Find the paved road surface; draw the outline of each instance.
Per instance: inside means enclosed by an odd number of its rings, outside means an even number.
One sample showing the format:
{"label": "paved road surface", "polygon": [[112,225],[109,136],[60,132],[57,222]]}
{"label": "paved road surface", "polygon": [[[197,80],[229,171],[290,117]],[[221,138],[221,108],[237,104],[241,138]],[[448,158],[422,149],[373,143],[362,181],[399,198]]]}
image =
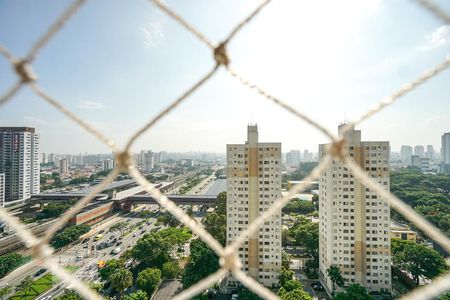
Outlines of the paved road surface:
{"label": "paved road surface", "polygon": [[209,186],[208,190],[203,194],[205,195],[215,195],[215,196],[222,192],[226,191],[226,179],[216,179],[213,184]]}
{"label": "paved road surface", "polygon": [[165,300],[173,298],[174,295],[179,293],[182,289],[182,285],[180,281],[174,280],[170,281],[163,281],[160,286],[160,287],[154,297],[153,300]]}

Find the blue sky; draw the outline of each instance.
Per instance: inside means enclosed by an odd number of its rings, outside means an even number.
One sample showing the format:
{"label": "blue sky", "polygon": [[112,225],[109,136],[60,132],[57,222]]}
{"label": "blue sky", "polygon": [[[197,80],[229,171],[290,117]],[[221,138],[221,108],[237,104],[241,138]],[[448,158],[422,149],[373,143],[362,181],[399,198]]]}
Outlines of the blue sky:
{"label": "blue sky", "polygon": [[[336,133],[339,122],[355,118],[382,97],[395,91],[403,84],[418,77],[423,71],[442,61],[450,51],[450,28],[411,1],[358,1],[279,1],[270,3],[253,22],[239,33],[229,46],[232,67],[273,94],[317,120]],[[96,0],[88,2],[49,43],[41,52],[34,64],[34,68],[39,77],[39,83],[49,94],[122,145],[131,134],[203,76],[214,64],[209,48],[147,1]],[[237,82],[222,69],[210,81],[160,123],[138,140],[133,150],[145,149],[175,151],[198,150],[224,152],[226,143],[237,143],[245,140],[247,122],[258,122],[260,129],[260,141],[282,142],[283,151],[306,148],[317,152],[317,144],[327,142],[321,133]],[[450,69],[360,126],[365,140],[389,140],[395,151],[403,144],[433,144],[438,151],[441,133],[450,131]],[[77,153],[82,152],[108,152],[107,148],[25,88],[13,100],[0,108],[0,126],[35,126],[41,135],[41,149],[45,152]],[[71,2],[60,0],[2,0],[0,4],[0,43],[19,56],[24,55],[34,42]],[[260,2],[231,0],[172,1],[166,3],[216,43],[224,38],[235,24],[247,15]],[[16,79],[6,60],[0,57],[0,91],[4,91]],[[443,8],[450,14],[450,2],[439,1]]]}

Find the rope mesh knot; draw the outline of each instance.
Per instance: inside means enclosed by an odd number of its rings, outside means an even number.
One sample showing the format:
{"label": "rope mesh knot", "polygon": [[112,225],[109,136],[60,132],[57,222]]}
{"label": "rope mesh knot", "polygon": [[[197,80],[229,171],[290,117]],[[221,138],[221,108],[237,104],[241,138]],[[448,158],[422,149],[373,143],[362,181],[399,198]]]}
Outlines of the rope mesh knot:
{"label": "rope mesh knot", "polygon": [[132,156],[129,151],[123,151],[121,152],[116,152],[115,155],[115,161],[116,169],[117,169],[122,172],[127,172],[129,169],[133,164],[132,160]]}
{"label": "rope mesh knot", "polygon": [[232,272],[235,272],[241,269],[242,265],[242,264],[239,258],[235,252],[228,248],[227,248],[224,253],[219,260],[219,263],[222,269],[224,269],[228,270]]}
{"label": "rope mesh knot", "polygon": [[227,67],[228,66],[230,62],[227,52],[226,47],[226,43],[221,43],[215,48],[214,49],[214,57],[217,64],[218,65],[223,65]]}
{"label": "rope mesh knot", "polygon": [[53,248],[48,246],[48,245],[44,239],[40,240],[38,240],[35,244],[30,247],[31,253],[34,258],[38,260],[45,260],[49,258],[53,255],[54,251],[54,249]]}
{"label": "rope mesh knot", "polygon": [[329,152],[331,156],[336,158],[340,160],[341,161],[345,161],[345,146],[347,142],[346,142],[345,138],[342,138],[342,139],[335,141],[330,145]]}
{"label": "rope mesh knot", "polygon": [[14,69],[16,73],[21,79],[22,83],[28,83],[37,80],[37,76],[34,72],[31,66],[27,60],[18,60],[13,63]]}

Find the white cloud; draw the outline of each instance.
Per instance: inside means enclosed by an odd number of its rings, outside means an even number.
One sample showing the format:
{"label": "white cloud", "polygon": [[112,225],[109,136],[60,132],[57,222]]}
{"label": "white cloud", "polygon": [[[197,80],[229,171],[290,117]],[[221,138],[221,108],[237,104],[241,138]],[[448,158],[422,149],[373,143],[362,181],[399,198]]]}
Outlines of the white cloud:
{"label": "white cloud", "polygon": [[450,44],[450,25],[443,25],[434,30],[433,32],[425,36],[425,42],[424,44],[419,46],[418,49],[421,51],[428,51]]}
{"label": "white cloud", "polygon": [[36,117],[30,116],[24,116],[23,119],[24,121],[27,125],[28,127],[28,123],[30,125],[39,125],[43,126],[47,124],[47,121],[44,120]]}
{"label": "white cloud", "polygon": [[148,16],[149,23],[140,28],[140,30],[143,40],[144,47],[153,48],[161,45],[165,37],[165,33],[167,18],[161,11],[157,11],[152,13]]}
{"label": "white cloud", "polygon": [[101,103],[92,101],[83,101],[77,106],[80,108],[86,110],[97,110],[105,108],[103,107],[105,106]]}
{"label": "white cloud", "polygon": [[144,44],[145,47],[155,47],[161,44],[162,40],[164,39],[165,19],[161,18],[158,18],[158,19],[149,23],[147,27],[141,28],[141,32],[143,36]]}

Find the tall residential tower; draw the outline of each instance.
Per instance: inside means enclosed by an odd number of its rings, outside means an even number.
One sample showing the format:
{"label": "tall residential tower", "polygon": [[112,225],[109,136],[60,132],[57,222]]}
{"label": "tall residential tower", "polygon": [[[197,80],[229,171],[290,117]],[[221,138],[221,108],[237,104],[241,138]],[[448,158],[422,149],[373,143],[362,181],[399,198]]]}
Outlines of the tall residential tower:
{"label": "tall residential tower", "polygon": [[[249,125],[247,142],[243,144],[227,144],[227,244],[232,243],[261,213],[269,208],[281,195],[281,143],[259,143],[257,125]],[[274,287],[278,285],[278,278],[281,267],[281,211],[279,211],[260,227],[259,232],[253,233],[237,253],[243,264],[243,270],[260,283],[268,287]],[[230,273],[227,278],[227,288],[233,288],[240,284]]]}
{"label": "tall residential tower", "polygon": [[[327,274],[327,269],[333,265],[339,267],[346,287],[357,282],[372,291],[391,292],[391,258],[389,229],[390,223],[390,212],[388,202],[355,180],[349,171],[344,167],[340,161],[335,161],[320,178],[319,185],[319,220],[319,261],[320,279],[330,292],[333,285]],[[356,163],[375,180],[389,190],[390,179],[389,174],[389,142],[380,141],[361,141],[361,131],[352,129],[346,135],[347,142],[346,150]],[[324,155],[326,145],[319,145],[320,158]],[[338,128],[341,130],[343,125]]]}
{"label": "tall residential tower", "polygon": [[24,127],[0,127],[0,173],[5,174],[4,204],[7,204],[16,201],[20,201],[29,198],[32,194],[36,194],[40,192],[40,176],[39,153],[39,137],[34,128]]}

